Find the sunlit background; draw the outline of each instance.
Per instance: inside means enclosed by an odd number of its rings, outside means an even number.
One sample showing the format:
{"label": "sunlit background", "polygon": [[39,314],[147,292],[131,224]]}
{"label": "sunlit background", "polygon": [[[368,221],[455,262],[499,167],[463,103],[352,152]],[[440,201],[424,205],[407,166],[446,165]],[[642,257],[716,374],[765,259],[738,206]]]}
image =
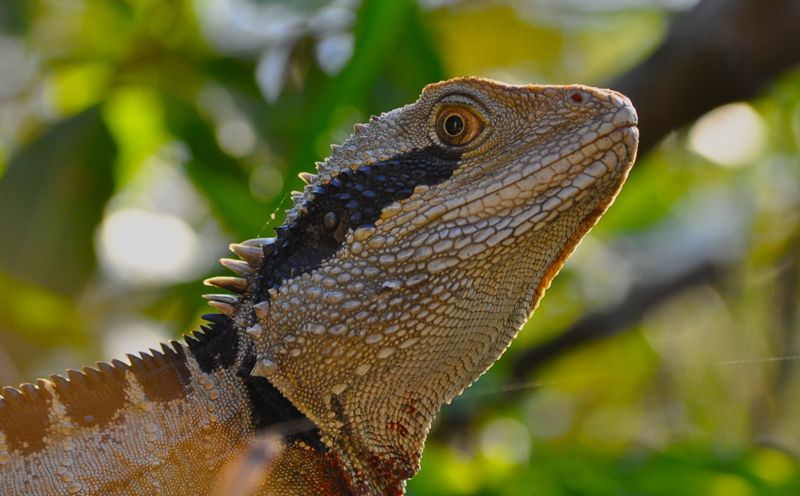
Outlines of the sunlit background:
{"label": "sunlit background", "polygon": [[[695,5],[693,0],[322,1],[212,0],[3,0],[0,4],[0,366],[0,384],[12,384],[151,347],[196,327],[204,308],[202,278],[225,272],[216,262],[229,242],[266,235],[281,222],[289,191],[302,187],[296,173],[308,170],[351,132],[353,123],[414,100],[425,84],[458,75],[478,75],[514,82],[602,84],[639,62],[663,39],[669,18]],[[411,495],[695,495],[732,496],[800,494],[800,373],[798,369],[800,278],[800,70],[783,76],[759,99],[719,107],[685,129],[678,129],[640,160],[618,202],[576,252],[506,356],[438,418],[418,476],[408,486]],[[524,355],[576,325],[606,325],[622,320],[606,339],[546,356],[548,360],[527,366]],[[622,317],[649,288],[695,273],[700,280],[671,293],[631,322]]]}

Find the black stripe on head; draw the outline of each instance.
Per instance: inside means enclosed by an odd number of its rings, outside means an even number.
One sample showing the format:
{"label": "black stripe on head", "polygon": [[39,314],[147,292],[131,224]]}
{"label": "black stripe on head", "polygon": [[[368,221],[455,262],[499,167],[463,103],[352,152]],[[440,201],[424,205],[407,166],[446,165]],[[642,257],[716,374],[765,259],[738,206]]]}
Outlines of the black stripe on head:
{"label": "black stripe on head", "polygon": [[239,339],[233,321],[226,316],[218,314],[210,314],[202,317],[212,323],[208,326],[203,326],[200,331],[184,338],[190,350],[203,373],[210,373],[216,370],[230,368],[235,364],[238,351]]}
{"label": "black stripe on head", "polygon": [[[289,224],[279,228],[274,251],[262,264],[260,276],[260,297],[267,298],[266,290],[280,285],[281,281],[313,270],[340,248],[348,229],[372,225],[380,216],[383,209],[394,202],[409,198],[417,186],[438,184],[450,178],[459,164],[460,155],[433,145],[424,149],[399,155],[393,158],[353,170],[343,171],[328,183],[318,186],[313,192],[313,199],[303,205],[304,212]],[[338,222],[338,227],[332,230],[325,227],[325,218],[332,211]]]}
{"label": "black stripe on head", "polygon": [[141,385],[147,399],[158,402],[166,402],[176,399],[186,397],[190,380],[190,372],[186,364],[186,357],[182,346],[172,341],[171,346],[162,345],[163,354],[151,349],[152,355],[145,353],[141,354],[141,358],[131,357],[132,364],[131,369],[137,381]]}
{"label": "black stripe on head", "polygon": [[41,384],[36,386],[29,384],[25,384],[18,390],[14,388],[3,388],[2,392],[3,396],[0,400],[0,430],[5,436],[5,441],[9,451],[18,451],[24,454],[35,452],[45,448],[45,439],[49,426],[49,414],[52,396]]}
{"label": "black stripe on head", "polygon": [[59,401],[64,405],[67,415],[77,425],[83,427],[104,426],[113,421],[118,422],[122,420],[122,415],[116,414],[127,406],[126,390],[128,385],[125,375],[127,366],[117,361],[115,366],[100,364],[100,370],[86,367],[82,371],[74,370],[67,371],[69,381],[59,376],[52,377]]}
{"label": "black stripe on head", "polygon": [[[277,434],[282,434],[281,430],[282,424],[292,429],[302,422],[313,425],[309,419],[305,416],[266,379],[258,376],[252,376],[250,372],[255,364],[256,359],[255,354],[249,354],[243,361],[237,374],[244,383],[251,406],[251,419],[257,431],[262,431],[273,428]],[[319,452],[325,451],[326,447],[321,441],[319,429],[314,429],[298,432],[291,432],[285,436],[287,441],[302,440]]]}

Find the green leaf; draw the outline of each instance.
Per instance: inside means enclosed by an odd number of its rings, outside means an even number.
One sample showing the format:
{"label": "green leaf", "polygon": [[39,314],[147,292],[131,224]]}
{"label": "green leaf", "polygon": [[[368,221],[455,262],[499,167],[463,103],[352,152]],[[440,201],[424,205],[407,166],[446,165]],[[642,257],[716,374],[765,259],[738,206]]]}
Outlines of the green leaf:
{"label": "green leaf", "polygon": [[[422,85],[442,79],[444,72],[438,57],[421,21],[418,6],[411,0],[394,1],[366,0],[360,10],[354,32],[356,40],[354,52],[349,62],[337,76],[309,92],[316,96],[306,117],[304,132],[298,141],[307,145],[295,150],[294,156],[290,156],[288,162],[294,166],[291,175],[304,170],[310,170],[313,162],[322,158],[313,145],[329,138],[338,108],[352,106],[359,107],[371,113],[386,111],[407,103],[417,96]],[[390,77],[398,71],[406,71],[401,77]],[[399,63],[397,57],[403,57],[404,63]]]}
{"label": "green leaf", "polygon": [[113,190],[112,167],[116,153],[116,146],[103,122],[98,107],[94,107],[54,125],[38,138],[11,157],[5,174],[0,182],[0,223],[4,230],[0,243],[0,261],[7,273],[62,294],[74,294],[83,288],[95,269],[95,254],[92,240],[95,228],[102,216],[103,208]]}
{"label": "green leaf", "polygon": [[30,3],[23,0],[5,0],[0,3],[0,32],[5,32],[9,34],[23,34],[28,28],[30,15],[29,10],[31,10]]}
{"label": "green leaf", "polygon": [[252,237],[261,233],[269,213],[264,203],[254,198],[250,190],[247,172],[239,161],[229,156],[219,147],[211,124],[202,118],[194,107],[178,99],[171,98],[166,100],[167,125],[171,133],[188,146],[190,155],[185,167],[189,177],[210,203],[220,221],[236,235],[242,237]]}

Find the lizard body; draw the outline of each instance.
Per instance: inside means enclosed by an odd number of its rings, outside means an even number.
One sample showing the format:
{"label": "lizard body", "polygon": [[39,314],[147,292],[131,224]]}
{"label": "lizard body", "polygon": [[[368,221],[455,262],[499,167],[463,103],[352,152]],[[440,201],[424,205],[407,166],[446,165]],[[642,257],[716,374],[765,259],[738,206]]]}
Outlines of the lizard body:
{"label": "lizard body", "polygon": [[238,293],[207,296],[218,312],[201,332],[125,363],[117,361],[16,388],[4,388],[0,406],[0,494],[208,494],[224,465],[257,433],[274,429],[286,439],[257,491],[273,495],[401,495],[406,480],[416,474],[425,438],[437,411],[490,367],[511,342],[574,247],[613,201],[634,161],[638,139],[635,110],[619,93],[582,86],[514,86],[477,78],[460,78],[427,86],[418,101],[357,125],[354,134],[311,174],[275,238],[251,240],[231,247],[243,260],[224,260],[222,264],[243,276],[213,278],[206,283]]}

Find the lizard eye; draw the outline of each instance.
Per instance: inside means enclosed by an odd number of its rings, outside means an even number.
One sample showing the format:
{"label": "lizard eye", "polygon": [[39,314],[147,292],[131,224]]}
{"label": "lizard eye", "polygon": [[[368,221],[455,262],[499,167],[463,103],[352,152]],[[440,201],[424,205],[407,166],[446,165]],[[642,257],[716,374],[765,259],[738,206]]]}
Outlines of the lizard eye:
{"label": "lizard eye", "polygon": [[339,224],[339,220],[336,212],[330,211],[324,215],[323,220],[323,224],[326,229],[330,231],[336,230]]}
{"label": "lizard eye", "polygon": [[460,146],[468,144],[481,134],[485,126],[483,118],[472,109],[463,105],[451,105],[444,105],[439,109],[435,125],[438,138],[446,145]]}

